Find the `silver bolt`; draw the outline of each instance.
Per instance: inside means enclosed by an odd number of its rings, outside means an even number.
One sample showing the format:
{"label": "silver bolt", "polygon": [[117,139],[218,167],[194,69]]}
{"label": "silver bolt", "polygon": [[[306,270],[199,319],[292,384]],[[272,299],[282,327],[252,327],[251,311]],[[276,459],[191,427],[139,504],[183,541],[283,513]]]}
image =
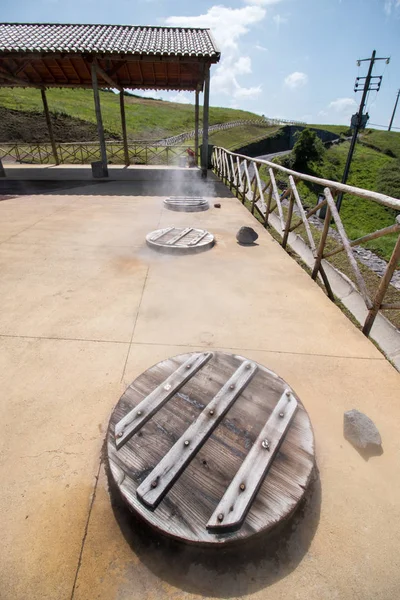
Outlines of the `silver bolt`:
{"label": "silver bolt", "polygon": [[190,363],[189,365],[186,366],[187,369],[190,369],[191,367]]}
{"label": "silver bolt", "polygon": [[280,414],[279,412],[279,417],[282,418],[284,417],[284,413],[282,411]]}
{"label": "silver bolt", "polygon": [[213,415],[214,414],[214,410],[212,408],[209,412],[210,415]]}
{"label": "silver bolt", "polygon": [[269,441],[266,439],[265,438],[262,442],[262,447],[265,449],[269,450],[270,446],[269,445]]}
{"label": "silver bolt", "polygon": [[117,435],[120,439],[123,435],[123,432],[122,431],[118,433]]}
{"label": "silver bolt", "polygon": [[138,410],[140,411],[137,411],[137,416],[141,416],[142,415],[142,411]]}
{"label": "silver bolt", "polygon": [[185,440],[184,443],[185,446],[188,446],[189,445],[189,441],[187,440]]}
{"label": "silver bolt", "polygon": [[219,513],[217,518],[219,522],[222,522],[224,517],[225,516],[221,513]]}
{"label": "silver bolt", "polygon": [[250,363],[249,365],[248,363],[245,368],[248,369],[252,368],[251,367]]}
{"label": "silver bolt", "polygon": [[233,385],[232,383],[229,387],[231,388],[229,389],[234,389],[235,387],[234,383]]}
{"label": "silver bolt", "polygon": [[244,483],[243,483],[241,484],[240,485],[240,490],[243,491],[247,488],[246,487]]}
{"label": "silver bolt", "polygon": [[153,488],[157,487],[157,480],[153,480],[151,483],[151,487]]}
{"label": "silver bolt", "polygon": [[290,392],[288,389],[286,392],[286,396],[287,396],[289,400],[290,398]]}

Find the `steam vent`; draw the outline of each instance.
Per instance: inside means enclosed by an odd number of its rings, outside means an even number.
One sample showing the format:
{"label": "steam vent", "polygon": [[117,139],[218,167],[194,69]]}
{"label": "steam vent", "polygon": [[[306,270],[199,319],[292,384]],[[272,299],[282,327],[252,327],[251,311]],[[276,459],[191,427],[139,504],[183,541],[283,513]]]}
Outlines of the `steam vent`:
{"label": "steam vent", "polygon": [[172,197],[164,199],[164,205],[167,209],[175,211],[184,212],[198,212],[208,210],[209,206],[208,201],[201,197]]}
{"label": "steam vent", "polygon": [[160,362],[143,373],[128,387],[116,406],[111,417],[107,438],[108,461],[115,488],[132,511],[158,532],[182,541],[206,546],[225,545],[248,540],[257,534],[266,534],[279,524],[289,518],[306,492],[314,466],[314,438],[308,414],[294,391],[276,374],[254,361],[240,356],[219,352],[200,352],[180,355]]}
{"label": "steam vent", "polygon": [[146,236],[146,241],[149,246],[154,249],[165,253],[182,254],[198,253],[212,248],[215,242],[213,235],[205,230],[188,227],[184,228],[180,227],[168,227],[163,229],[157,230],[150,233]]}

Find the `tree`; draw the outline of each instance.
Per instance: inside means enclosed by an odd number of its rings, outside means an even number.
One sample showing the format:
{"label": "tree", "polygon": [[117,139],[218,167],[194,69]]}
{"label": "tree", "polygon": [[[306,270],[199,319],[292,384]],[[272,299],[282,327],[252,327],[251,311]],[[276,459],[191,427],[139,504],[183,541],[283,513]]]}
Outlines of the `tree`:
{"label": "tree", "polygon": [[307,128],[297,134],[297,139],[293,149],[294,163],[294,167],[296,170],[305,171],[309,170],[309,166],[311,162],[317,162],[321,161],[325,151],[322,141],[318,137],[315,131]]}

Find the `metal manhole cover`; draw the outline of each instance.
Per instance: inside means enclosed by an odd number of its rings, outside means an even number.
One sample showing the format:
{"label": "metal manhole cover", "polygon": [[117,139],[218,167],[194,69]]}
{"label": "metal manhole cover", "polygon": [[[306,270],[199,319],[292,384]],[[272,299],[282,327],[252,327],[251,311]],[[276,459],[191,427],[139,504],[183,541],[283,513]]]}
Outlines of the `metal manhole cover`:
{"label": "metal manhole cover", "polygon": [[186,212],[195,212],[208,210],[209,206],[208,201],[201,197],[171,197],[164,200],[164,204],[167,209],[175,211]]}
{"label": "metal manhole cover", "polygon": [[158,531],[183,541],[205,545],[226,544],[248,539],[257,534],[267,532],[291,515],[308,488],[314,464],[314,439],[309,417],[298,397],[283,379],[260,364],[240,356],[217,352],[186,353],[163,361],[141,374],[126,390],[112,413],[107,436],[107,447],[109,466],[117,489],[132,510]]}
{"label": "metal manhole cover", "polygon": [[188,227],[184,228],[180,227],[170,227],[158,230],[149,233],[146,237],[146,241],[149,246],[160,251],[172,253],[197,253],[211,248],[215,242],[213,235],[205,230]]}

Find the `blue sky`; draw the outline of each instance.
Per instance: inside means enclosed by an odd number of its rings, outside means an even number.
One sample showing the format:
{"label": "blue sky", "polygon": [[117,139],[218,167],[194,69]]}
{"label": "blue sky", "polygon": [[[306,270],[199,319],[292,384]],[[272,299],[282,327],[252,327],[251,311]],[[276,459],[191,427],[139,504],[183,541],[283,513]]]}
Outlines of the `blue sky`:
{"label": "blue sky", "polygon": [[[376,63],[373,74],[384,75],[380,93],[370,93],[367,109],[370,115],[370,123],[385,125],[389,122],[397,91],[400,87],[400,0],[233,0],[186,2],[179,0],[13,0],[0,0],[2,20],[18,22],[53,22],[196,26],[211,27],[222,52],[221,64],[212,67],[211,101],[213,105],[241,108],[271,117],[296,119],[316,123],[348,123],[360,100],[361,93],[353,93],[355,77],[366,75],[366,62],[357,68],[356,59],[369,57],[375,48],[378,56],[391,57],[389,66],[382,61]],[[163,93],[162,98],[193,102],[193,94]],[[393,126],[400,127],[400,106]]]}

